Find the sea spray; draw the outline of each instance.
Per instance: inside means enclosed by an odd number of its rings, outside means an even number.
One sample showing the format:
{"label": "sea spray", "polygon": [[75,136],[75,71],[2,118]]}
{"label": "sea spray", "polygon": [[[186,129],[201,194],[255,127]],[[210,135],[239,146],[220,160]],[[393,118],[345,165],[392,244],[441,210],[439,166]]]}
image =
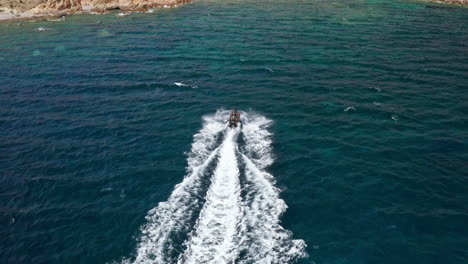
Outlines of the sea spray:
{"label": "sea spray", "polygon": [[[208,166],[216,156],[218,150],[215,146],[218,135],[224,128],[223,123],[218,115],[204,117],[204,124],[201,130],[194,136],[194,140],[188,159],[187,175],[181,183],[175,186],[174,190],[166,202],[162,202],[155,208],[149,211],[146,217],[147,223],[141,229],[141,235],[138,245],[134,263],[171,263],[171,257],[174,253],[175,249],[171,237],[174,234],[188,232],[190,220],[200,202],[200,194],[202,183],[200,178]],[[123,262],[130,262],[128,259]]]}
{"label": "sea spray", "polygon": [[268,128],[272,121],[260,115],[252,114],[247,116],[242,132],[245,145],[243,148],[242,159],[245,165],[245,172],[246,182],[244,187],[246,194],[244,201],[244,215],[242,223],[243,242],[240,246],[243,256],[237,263],[257,263],[274,264],[291,263],[299,258],[307,256],[305,249],[307,244],[302,240],[293,240],[291,232],[284,229],[280,224],[280,218],[288,206],[279,196],[280,190],[274,186],[275,182],[274,177],[263,169],[272,164],[273,160],[271,134],[268,130]]}
{"label": "sea spray", "polygon": [[[229,111],[219,110],[215,114],[203,117],[204,122],[203,127],[194,137],[191,150],[188,156],[187,175],[181,183],[177,185],[167,201],[162,202],[147,214],[147,223],[141,229],[141,235],[137,248],[134,263],[176,263],[180,264],[217,263],[291,263],[298,259],[307,255],[305,251],[306,245],[304,241],[292,239],[292,233],[280,226],[280,218],[288,206],[279,196],[280,190],[274,186],[274,177],[265,170],[273,161],[271,133],[267,130],[272,121],[258,114],[241,112],[242,125],[235,129],[229,129],[226,122],[229,116]],[[179,234],[185,237],[185,241],[174,241]],[[241,169],[245,174],[245,181],[240,181]],[[239,135],[243,135],[241,143],[236,142]],[[130,264],[130,258],[123,261]],[[208,179],[210,184],[206,186]]]}
{"label": "sea spray", "polygon": [[266,263],[273,264],[291,263],[299,258],[307,256],[305,251],[306,245],[303,240],[293,240],[291,232],[284,229],[280,224],[280,217],[287,208],[286,202],[279,198],[279,189],[274,186],[273,175],[259,169],[246,155],[242,154],[245,165],[247,185],[246,188],[247,192],[245,200],[244,216],[242,224],[243,226],[243,232],[242,236],[246,238],[240,247],[245,256],[237,263]]}
{"label": "sea spray", "polygon": [[272,164],[273,162],[273,158],[271,145],[272,143],[271,138],[272,134],[268,131],[268,127],[272,124],[272,120],[260,115],[256,114],[244,114],[243,121],[242,133],[245,144],[243,147],[243,151],[254,163],[258,168],[263,169]]}
{"label": "sea spray", "polygon": [[239,171],[235,152],[237,146],[234,141],[237,135],[239,129],[229,129],[219,151],[219,160],[212,179],[212,183],[206,195],[206,202],[201,212],[194,231],[187,242],[187,249],[181,257],[178,263],[233,263],[237,257],[239,239],[237,227],[241,216],[241,199],[240,194]]}

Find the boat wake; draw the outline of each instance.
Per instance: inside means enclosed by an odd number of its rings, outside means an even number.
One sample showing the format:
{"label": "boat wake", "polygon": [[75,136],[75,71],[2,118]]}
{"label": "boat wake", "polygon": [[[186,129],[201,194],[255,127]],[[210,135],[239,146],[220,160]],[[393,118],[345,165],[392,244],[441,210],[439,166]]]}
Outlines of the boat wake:
{"label": "boat wake", "polygon": [[205,116],[202,129],[195,135],[188,161],[187,174],[183,181],[175,187],[169,198],[150,211],[146,217],[147,223],[141,227],[141,233],[134,258],[124,259],[122,263],[176,263],[180,264],[191,263],[195,264],[208,263],[292,263],[307,255],[305,251],[306,245],[304,241],[292,239],[292,233],[280,226],[280,217],[287,207],[284,201],[279,198],[280,190],[274,186],[274,177],[264,169],[273,163],[270,134],[267,129],[272,121],[260,115],[241,112],[242,125],[234,129],[228,128],[226,122],[230,116],[228,111],[219,110],[213,115]]}

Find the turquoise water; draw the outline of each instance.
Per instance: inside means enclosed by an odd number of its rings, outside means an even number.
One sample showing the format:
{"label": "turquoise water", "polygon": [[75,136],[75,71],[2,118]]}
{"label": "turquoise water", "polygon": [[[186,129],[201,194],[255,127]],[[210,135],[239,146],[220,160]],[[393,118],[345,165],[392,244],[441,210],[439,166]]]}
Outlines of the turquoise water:
{"label": "turquoise water", "polygon": [[[161,9],[152,14],[72,16],[61,22],[0,23],[0,223],[0,263],[76,263],[149,262],[163,256],[161,263],[202,262],[203,256],[195,254],[214,245],[202,245],[204,240],[233,238],[228,255],[238,254],[236,263],[255,263],[267,255],[277,253],[268,263],[298,262],[303,263],[468,263],[468,72],[468,9],[420,2],[383,0],[315,1],[202,0],[174,9]],[[218,185],[222,201],[234,203],[217,227],[226,229],[210,233],[202,225],[216,201],[208,193]],[[219,126],[227,113],[220,109],[242,109],[243,127],[233,135],[226,129],[204,131],[207,126]],[[178,192],[174,189],[212,154],[213,158],[194,182],[182,184],[185,200],[171,200]],[[268,252],[260,240],[280,243]],[[225,187],[210,182],[220,176]],[[36,27],[48,27],[48,31],[37,31]],[[287,256],[285,249],[297,250]],[[227,172],[215,174],[218,167]]]}

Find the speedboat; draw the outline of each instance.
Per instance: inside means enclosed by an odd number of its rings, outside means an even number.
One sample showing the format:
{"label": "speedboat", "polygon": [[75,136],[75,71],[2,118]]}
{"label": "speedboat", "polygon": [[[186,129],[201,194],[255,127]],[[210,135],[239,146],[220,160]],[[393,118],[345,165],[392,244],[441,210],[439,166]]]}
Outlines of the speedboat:
{"label": "speedboat", "polygon": [[229,128],[235,128],[239,125],[240,121],[240,113],[234,109],[233,111],[232,109],[229,119]]}

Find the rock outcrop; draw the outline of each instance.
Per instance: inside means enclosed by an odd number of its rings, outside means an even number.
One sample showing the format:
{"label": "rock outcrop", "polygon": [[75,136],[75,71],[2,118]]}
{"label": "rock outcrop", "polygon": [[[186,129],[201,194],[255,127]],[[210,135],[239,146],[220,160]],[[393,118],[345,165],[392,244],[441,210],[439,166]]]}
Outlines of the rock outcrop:
{"label": "rock outcrop", "polygon": [[[59,16],[83,12],[96,12],[100,13],[105,12],[108,10],[118,9],[126,11],[143,11],[150,8],[166,6],[174,6],[190,2],[193,0],[0,0],[0,20],[25,19],[41,16]],[[435,2],[462,5],[468,6],[468,0],[426,0]]]}
{"label": "rock outcrop", "polygon": [[96,12],[101,13],[110,10],[118,9],[126,11],[143,11],[151,8],[167,6],[174,6],[190,2],[192,0],[0,0],[0,20],[4,19],[27,18],[42,16],[58,16],[84,12]]}
{"label": "rock outcrop", "polygon": [[96,9],[103,10],[119,9],[124,10],[130,10],[145,9],[167,5],[168,6],[172,6],[189,2],[190,1],[184,0],[81,0],[82,6],[87,7],[92,7]]}
{"label": "rock outcrop", "polygon": [[468,0],[438,0],[440,1],[435,1],[437,2],[450,4],[461,5],[468,5]]}
{"label": "rock outcrop", "polygon": [[81,9],[81,0],[48,0],[38,5],[29,11],[35,14],[49,14],[59,12],[73,12],[80,11]]}
{"label": "rock outcrop", "polygon": [[432,0],[435,2],[446,3],[451,4],[464,5],[468,5],[468,0]]}

